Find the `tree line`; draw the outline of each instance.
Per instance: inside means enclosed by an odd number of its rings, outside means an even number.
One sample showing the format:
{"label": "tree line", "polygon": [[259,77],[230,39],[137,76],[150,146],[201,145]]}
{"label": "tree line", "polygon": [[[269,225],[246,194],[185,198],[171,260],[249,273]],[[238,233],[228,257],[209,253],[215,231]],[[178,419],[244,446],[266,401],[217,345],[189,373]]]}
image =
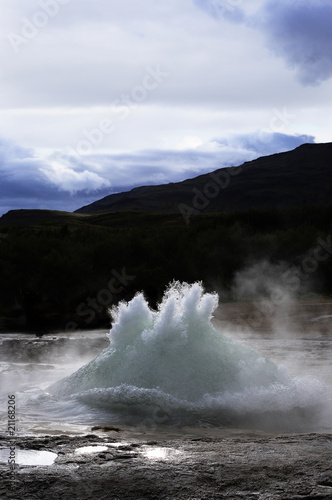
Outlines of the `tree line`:
{"label": "tree line", "polygon": [[[188,226],[175,215],[145,215],[122,214],[115,225],[105,218],[105,226],[87,223],[78,225],[58,223],[1,228],[0,251],[0,317],[26,317],[33,324],[46,318],[51,322],[52,316],[61,322],[74,318],[73,324],[85,323],[87,327],[105,320],[107,307],[121,300],[129,300],[138,291],[143,291],[154,308],[160,299],[167,285],[174,280],[191,282],[202,281],[208,290],[223,289],[228,300],[232,299],[231,290],[235,274],[249,264],[264,259],[276,263],[282,261],[300,270],[309,257],[313,259],[318,240],[326,242],[326,258],[319,261],[315,269],[314,292],[325,295],[332,295],[332,256],[328,251],[332,233],[332,206],[276,211],[251,211],[229,214],[204,214],[193,216]],[[94,320],[87,324],[88,309],[94,309]],[[119,279],[112,281],[113,293],[109,284],[115,272]],[[87,314],[79,316],[79,311]]]}

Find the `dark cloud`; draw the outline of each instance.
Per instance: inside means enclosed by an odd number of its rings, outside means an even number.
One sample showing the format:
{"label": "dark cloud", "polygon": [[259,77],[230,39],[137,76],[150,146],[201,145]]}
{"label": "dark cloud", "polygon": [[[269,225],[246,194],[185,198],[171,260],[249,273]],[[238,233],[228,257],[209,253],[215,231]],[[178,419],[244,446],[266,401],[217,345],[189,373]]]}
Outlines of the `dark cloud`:
{"label": "dark cloud", "polygon": [[332,5],[330,0],[305,1],[301,0],[266,0],[262,7],[252,16],[247,16],[243,10],[238,6],[239,0],[193,0],[194,4],[216,19],[223,18],[232,22],[242,23],[252,28],[262,31],[266,38],[267,45],[272,52],[286,61],[288,65],[296,71],[298,80],[304,85],[318,85],[332,76],[332,32],[331,28],[332,10]]}
{"label": "dark cloud", "polygon": [[267,0],[257,16],[257,24],[264,32],[267,38],[269,47],[275,54],[284,58],[290,66],[296,70],[299,80],[306,85],[317,85],[332,76],[332,32],[331,28],[332,12],[332,5],[330,0],[305,1],[301,0]]}
{"label": "dark cloud", "polygon": [[73,191],[61,189],[56,183],[50,181],[45,174],[43,170],[50,168],[47,162],[37,157],[33,151],[21,147],[10,141],[0,138],[0,215],[7,212],[12,209],[33,208],[55,209],[72,211],[89,202],[93,201],[101,195],[109,194],[109,190],[102,189],[93,191],[88,189]]}

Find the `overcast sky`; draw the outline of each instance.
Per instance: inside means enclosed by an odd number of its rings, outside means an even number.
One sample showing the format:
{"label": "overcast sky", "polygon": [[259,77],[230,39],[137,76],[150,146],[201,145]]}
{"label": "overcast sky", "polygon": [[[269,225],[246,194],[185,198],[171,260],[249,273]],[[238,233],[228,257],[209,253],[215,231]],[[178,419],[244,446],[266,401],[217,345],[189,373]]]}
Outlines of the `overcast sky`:
{"label": "overcast sky", "polygon": [[146,184],[173,182],[265,155],[292,149],[305,142],[329,142],[332,117],[332,0],[14,0],[0,0],[0,57],[0,214],[15,208],[45,208],[71,211],[111,193]]}

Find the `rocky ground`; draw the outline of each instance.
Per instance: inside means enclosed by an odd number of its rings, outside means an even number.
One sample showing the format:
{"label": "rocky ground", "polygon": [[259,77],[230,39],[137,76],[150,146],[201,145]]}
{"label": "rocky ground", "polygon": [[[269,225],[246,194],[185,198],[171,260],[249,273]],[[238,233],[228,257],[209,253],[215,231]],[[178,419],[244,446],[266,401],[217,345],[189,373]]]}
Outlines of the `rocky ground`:
{"label": "rocky ground", "polygon": [[[181,435],[151,435],[131,436],[127,433],[105,432],[98,430],[90,434],[71,436],[65,435],[19,438],[16,446],[21,449],[54,451],[58,456],[52,466],[17,466],[16,479],[12,483],[8,464],[1,463],[0,498],[17,500],[58,499],[136,499],[162,499],[205,500],[226,498],[237,499],[285,499],[289,500],[332,499],[332,434],[270,435],[256,432],[251,434],[236,432],[220,435],[221,431],[207,431],[186,432]],[[105,450],[92,453],[74,452],[78,447],[104,445]],[[7,445],[4,436],[0,441],[1,449]]]}

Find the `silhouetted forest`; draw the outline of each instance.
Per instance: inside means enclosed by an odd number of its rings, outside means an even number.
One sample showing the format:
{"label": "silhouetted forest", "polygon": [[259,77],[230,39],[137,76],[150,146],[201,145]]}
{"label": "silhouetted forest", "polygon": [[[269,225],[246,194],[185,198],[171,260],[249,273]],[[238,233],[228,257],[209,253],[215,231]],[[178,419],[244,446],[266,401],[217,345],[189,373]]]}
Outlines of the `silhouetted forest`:
{"label": "silhouetted forest", "polygon": [[[109,322],[105,310],[120,300],[132,298],[137,291],[144,291],[152,305],[156,305],[168,283],[175,279],[190,282],[201,280],[208,290],[224,290],[227,299],[232,299],[230,292],[235,273],[251,263],[266,259],[273,263],[284,261],[300,270],[306,257],[314,258],[313,253],[319,241],[326,241],[326,248],[331,243],[332,227],[332,206],[278,211],[249,211],[241,213],[215,214],[203,214],[192,217],[188,226],[180,215],[127,213],[115,214],[103,214],[98,218],[68,219],[67,223],[55,219],[38,224],[1,227],[0,250],[0,316],[10,319],[21,318],[25,325],[56,325],[60,328],[91,327]],[[328,257],[320,262],[312,275],[316,294],[332,294],[332,259],[327,250],[322,249]]]}

